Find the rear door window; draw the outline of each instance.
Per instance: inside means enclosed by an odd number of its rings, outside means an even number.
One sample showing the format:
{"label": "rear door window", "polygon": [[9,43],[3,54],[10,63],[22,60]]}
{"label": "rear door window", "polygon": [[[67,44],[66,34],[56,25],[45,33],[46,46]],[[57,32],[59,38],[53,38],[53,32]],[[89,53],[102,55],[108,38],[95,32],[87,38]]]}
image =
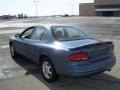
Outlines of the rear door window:
{"label": "rear door window", "polygon": [[47,30],[45,30],[42,36],[41,41],[47,41],[48,39],[48,34]]}
{"label": "rear door window", "polygon": [[31,34],[31,39],[38,40],[40,40],[45,30],[45,28],[43,27],[36,27],[36,28],[32,35]]}

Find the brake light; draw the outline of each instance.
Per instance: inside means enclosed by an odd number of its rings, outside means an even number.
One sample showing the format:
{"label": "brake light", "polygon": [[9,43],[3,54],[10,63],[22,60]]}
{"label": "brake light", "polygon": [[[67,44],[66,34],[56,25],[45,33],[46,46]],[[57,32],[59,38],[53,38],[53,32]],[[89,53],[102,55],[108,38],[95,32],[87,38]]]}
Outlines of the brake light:
{"label": "brake light", "polygon": [[73,54],[69,56],[69,59],[72,61],[84,61],[88,59],[88,53],[84,52],[79,52],[74,54]]}

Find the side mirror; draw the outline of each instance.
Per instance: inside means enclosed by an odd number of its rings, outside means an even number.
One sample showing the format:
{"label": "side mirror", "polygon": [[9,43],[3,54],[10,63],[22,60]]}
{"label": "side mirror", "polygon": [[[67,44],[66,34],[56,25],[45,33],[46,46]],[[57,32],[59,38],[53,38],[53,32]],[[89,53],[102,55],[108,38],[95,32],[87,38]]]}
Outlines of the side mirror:
{"label": "side mirror", "polygon": [[20,34],[16,34],[15,37],[19,37],[20,39]]}

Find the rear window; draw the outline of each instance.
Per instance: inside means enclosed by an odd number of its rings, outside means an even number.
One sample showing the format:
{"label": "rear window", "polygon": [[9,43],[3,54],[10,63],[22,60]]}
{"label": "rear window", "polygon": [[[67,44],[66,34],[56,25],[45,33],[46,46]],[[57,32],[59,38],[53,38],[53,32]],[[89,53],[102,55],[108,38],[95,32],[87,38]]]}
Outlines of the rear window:
{"label": "rear window", "polygon": [[79,27],[71,26],[53,26],[51,29],[52,34],[55,40],[61,41],[65,41],[78,40],[90,38],[88,35],[89,34],[87,34],[82,31],[81,31]]}

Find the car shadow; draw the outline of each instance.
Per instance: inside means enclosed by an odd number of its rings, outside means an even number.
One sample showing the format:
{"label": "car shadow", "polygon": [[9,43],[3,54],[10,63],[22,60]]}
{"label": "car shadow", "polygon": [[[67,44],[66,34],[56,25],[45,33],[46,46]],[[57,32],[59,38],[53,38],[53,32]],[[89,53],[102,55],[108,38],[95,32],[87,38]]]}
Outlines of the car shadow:
{"label": "car shadow", "polygon": [[14,61],[19,65],[25,69],[26,71],[25,75],[27,76],[28,75],[32,75],[42,82],[45,85],[51,90],[81,90],[79,89],[84,90],[108,90],[106,89],[111,90],[120,90],[120,79],[114,76],[104,73],[100,74],[90,77],[82,79],[78,78],[62,77],[64,76],[60,77],[60,79],[59,80],[53,83],[49,83],[45,81],[44,80],[41,75],[40,72],[39,65],[33,63],[28,60],[27,59],[20,56],[16,57],[18,58],[14,58]]}

